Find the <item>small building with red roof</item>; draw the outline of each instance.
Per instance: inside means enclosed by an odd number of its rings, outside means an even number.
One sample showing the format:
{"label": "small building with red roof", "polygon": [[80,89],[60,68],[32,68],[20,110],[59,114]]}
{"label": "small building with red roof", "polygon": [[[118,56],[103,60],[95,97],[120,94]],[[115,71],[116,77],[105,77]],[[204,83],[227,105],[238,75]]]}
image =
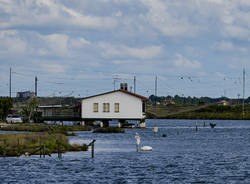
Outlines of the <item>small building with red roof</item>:
{"label": "small building with red roof", "polygon": [[141,127],[145,127],[146,109],[146,103],[149,99],[145,97],[135,93],[129,91],[125,88],[121,88],[121,89],[108,92],[87,97],[81,100],[82,110],[81,115],[83,120],[87,122],[90,121],[95,121],[99,120],[106,124],[111,120],[117,120],[120,122],[124,122],[127,120],[139,120]]}

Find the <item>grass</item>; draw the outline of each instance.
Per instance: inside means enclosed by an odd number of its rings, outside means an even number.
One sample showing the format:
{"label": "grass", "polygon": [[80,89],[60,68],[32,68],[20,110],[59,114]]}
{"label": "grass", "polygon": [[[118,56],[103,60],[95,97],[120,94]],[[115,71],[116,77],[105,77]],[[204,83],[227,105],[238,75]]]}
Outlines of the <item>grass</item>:
{"label": "grass", "polygon": [[117,127],[109,127],[105,128],[100,128],[94,129],[93,133],[124,133],[125,132],[124,129]]}
{"label": "grass", "polygon": [[[235,105],[227,106],[212,104],[214,105],[198,106],[185,106],[185,105],[181,107],[179,106],[173,105],[173,107],[169,106],[161,107],[158,106],[153,112],[153,110],[149,108],[148,115],[152,117],[152,118],[156,118],[177,119],[227,119],[238,120],[242,119],[242,106],[240,105]],[[245,107],[245,118],[243,119],[250,119],[250,106],[248,103]],[[174,108],[176,112],[172,112]]]}
{"label": "grass", "polygon": [[2,127],[1,126],[0,130],[9,131],[19,131],[38,132],[46,132],[50,134],[60,133],[68,136],[73,136],[78,134],[73,133],[69,133],[67,132],[78,131],[91,131],[92,129],[91,127],[87,126],[76,125],[70,126],[64,126],[54,125],[42,124],[34,123],[32,124],[26,123],[24,124],[12,124],[8,126]]}
{"label": "grass", "polygon": [[147,118],[165,118],[166,116],[175,115],[181,113],[192,111],[206,107],[208,105],[159,105],[155,106],[147,106]]}
{"label": "grass", "polygon": [[45,153],[48,154],[57,153],[58,151],[58,145],[60,145],[61,149],[62,152],[73,151],[87,151],[89,147],[85,144],[81,145],[74,144],[74,145],[69,144],[68,140],[66,136],[61,134],[36,133],[24,133],[22,134],[0,134],[0,156],[18,156],[22,155],[26,153],[32,153],[36,155],[37,155],[41,152],[38,151],[41,144],[45,146]]}

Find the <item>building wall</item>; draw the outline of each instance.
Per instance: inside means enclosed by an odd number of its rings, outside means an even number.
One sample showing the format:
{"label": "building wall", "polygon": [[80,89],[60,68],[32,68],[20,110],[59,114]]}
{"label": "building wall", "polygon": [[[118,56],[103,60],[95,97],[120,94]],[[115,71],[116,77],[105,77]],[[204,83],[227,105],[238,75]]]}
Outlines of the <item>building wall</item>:
{"label": "building wall", "polygon": [[[116,92],[107,94],[94,97],[85,99],[82,100],[82,118],[97,119],[120,119],[118,118],[125,119],[141,119],[146,118],[143,116],[142,109],[142,101],[141,99],[131,95],[118,91]],[[103,112],[103,103],[109,103],[110,105],[110,112]],[[98,102],[98,112],[94,112],[93,104]],[[115,108],[115,103],[119,103],[119,112],[114,112]]]}

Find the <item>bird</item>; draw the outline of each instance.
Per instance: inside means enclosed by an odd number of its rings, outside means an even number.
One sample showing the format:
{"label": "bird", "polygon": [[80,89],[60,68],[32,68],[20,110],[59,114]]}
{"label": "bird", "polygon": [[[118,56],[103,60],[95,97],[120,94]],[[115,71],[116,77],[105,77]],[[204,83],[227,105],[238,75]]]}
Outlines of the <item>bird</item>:
{"label": "bird", "polygon": [[214,123],[210,123],[210,127],[213,128],[217,125]]}
{"label": "bird", "polygon": [[150,146],[143,146],[142,148],[141,146],[141,151],[152,151],[152,147]]}

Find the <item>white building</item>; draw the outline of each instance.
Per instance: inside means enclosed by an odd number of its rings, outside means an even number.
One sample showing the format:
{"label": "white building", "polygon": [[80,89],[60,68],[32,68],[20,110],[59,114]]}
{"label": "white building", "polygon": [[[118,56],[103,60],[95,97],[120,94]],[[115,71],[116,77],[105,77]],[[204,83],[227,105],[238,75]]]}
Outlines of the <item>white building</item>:
{"label": "white building", "polygon": [[108,123],[108,121],[113,120],[119,120],[119,122],[125,122],[125,120],[140,120],[141,126],[145,126],[145,113],[146,107],[145,102],[149,100],[149,99],[145,97],[128,91],[123,89],[119,90],[112,91],[105,93],[100,94],[93,96],[87,97],[82,99],[82,119],[85,121],[92,121],[99,120],[104,123]]}

